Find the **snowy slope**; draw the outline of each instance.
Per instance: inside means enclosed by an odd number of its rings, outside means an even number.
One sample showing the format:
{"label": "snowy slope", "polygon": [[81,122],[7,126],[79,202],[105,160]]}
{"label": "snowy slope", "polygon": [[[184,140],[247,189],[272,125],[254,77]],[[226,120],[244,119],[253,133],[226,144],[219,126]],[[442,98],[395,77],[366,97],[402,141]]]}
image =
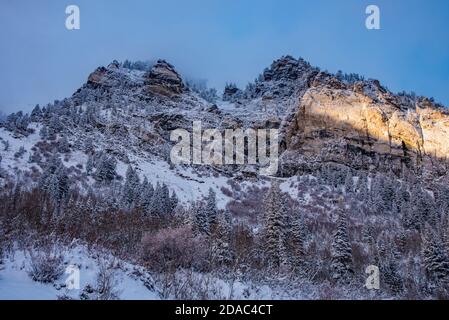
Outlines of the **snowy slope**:
{"label": "snowy slope", "polygon": [[[34,166],[28,162],[29,157],[31,153],[31,149],[37,142],[41,140],[39,136],[39,132],[41,125],[37,123],[30,123],[29,128],[34,130],[35,132],[26,137],[19,137],[8,131],[4,128],[0,128],[0,153],[2,160],[0,164],[2,168],[11,172],[12,173],[16,173],[19,171],[25,171],[30,169]],[[25,150],[25,153],[19,158],[13,156],[19,151],[22,146]],[[5,150],[5,142],[9,146],[7,150]]]}
{"label": "snowy slope", "polygon": [[[66,249],[63,254],[65,265],[75,265],[80,267],[80,289],[68,289],[62,288],[68,276],[63,274],[54,284],[45,284],[33,281],[27,272],[30,270],[30,258],[29,253],[22,251],[17,251],[4,259],[4,264],[0,269],[0,300],[24,299],[53,300],[59,297],[64,296],[74,299],[79,299],[80,294],[87,284],[94,286],[96,277],[101,259],[111,259],[111,257],[105,254],[101,254],[97,251],[93,251],[89,252],[84,246],[77,246]],[[127,300],[137,299],[148,300],[159,299],[157,292],[148,289],[144,284],[144,280],[152,279],[147,274],[146,277],[136,275],[141,273],[145,275],[144,270],[140,267],[115,259],[117,288],[120,299]]]}

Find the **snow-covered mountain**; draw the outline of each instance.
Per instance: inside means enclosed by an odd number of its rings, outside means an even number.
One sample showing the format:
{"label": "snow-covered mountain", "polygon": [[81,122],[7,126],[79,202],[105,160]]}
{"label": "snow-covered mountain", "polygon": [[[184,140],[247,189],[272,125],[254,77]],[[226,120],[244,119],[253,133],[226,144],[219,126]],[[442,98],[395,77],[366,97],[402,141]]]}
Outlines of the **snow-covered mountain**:
{"label": "snow-covered mountain", "polygon": [[[216,97],[214,91],[186,82],[169,62],[160,60],[145,67],[115,61],[89,75],[86,83],[70,97],[44,106],[37,106],[30,115],[19,112],[5,117],[0,128],[0,179],[7,205],[2,209],[5,250],[8,254],[25,249],[17,241],[10,219],[17,208],[10,200],[16,195],[24,201],[35,189],[43,193],[39,203],[39,214],[51,216],[51,225],[59,225],[67,213],[74,211],[78,203],[89,202],[81,211],[88,211],[85,222],[103,228],[94,212],[127,211],[130,216],[151,217],[151,221],[141,222],[142,228],[131,243],[139,244],[128,257],[121,246],[111,240],[81,234],[82,226],[69,234],[70,227],[56,233],[64,235],[64,241],[74,238],[105,247],[121,258],[145,265],[137,256],[145,255],[145,245],[159,241],[171,241],[173,227],[194,243],[205,237],[213,245],[212,257],[220,245],[242,286],[257,283],[257,291],[267,284],[271,297],[299,298],[396,297],[422,298],[448,294],[444,285],[449,278],[447,237],[449,233],[449,190],[447,186],[447,157],[449,153],[449,114],[446,108],[427,98],[404,93],[394,95],[376,80],[365,80],[358,75],[328,74],[302,60],[286,56],[276,61],[243,90],[228,84],[221,98]],[[192,130],[192,123],[199,120],[204,129],[279,129],[279,169],[273,177],[258,175],[258,165],[175,165],[169,159],[174,144],[169,135],[175,129]],[[378,292],[364,291],[364,271],[367,265],[378,265],[385,276],[382,280],[385,291]],[[303,291],[297,287],[288,289],[300,293],[283,295],[285,276],[302,278]],[[219,269],[211,266],[200,268],[193,262],[177,265],[175,275],[181,269],[207,274]],[[278,278],[262,277],[274,264],[281,268]],[[8,264],[3,276],[9,282],[19,267]],[[181,225],[191,225],[195,235],[191,240]],[[229,279],[229,273],[220,269],[221,274],[214,274],[214,279]],[[147,231],[157,238],[144,241]],[[212,221],[218,211],[224,217]],[[339,285],[331,290],[334,280]],[[429,262],[437,259],[437,266]]]}

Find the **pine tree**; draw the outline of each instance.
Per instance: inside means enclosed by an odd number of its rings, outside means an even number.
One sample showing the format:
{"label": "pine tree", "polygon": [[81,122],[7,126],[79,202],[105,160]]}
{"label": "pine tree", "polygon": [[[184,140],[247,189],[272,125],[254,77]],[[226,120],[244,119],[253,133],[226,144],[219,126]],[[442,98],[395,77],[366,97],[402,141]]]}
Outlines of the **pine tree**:
{"label": "pine tree", "polygon": [[425,233],[424,246],[422,254],[423,258],[423,266],[429,278],[436,282],[448,284],[449,280],[449,259],[446,252],[442,246],[436,234],[428,227]]}
{"label": "pine tree", "polygon": [[359,200],[364,201],[365,201],[369,198],[368,181],[366,175],[363,175],[359,178],[358,183],[358,196]]}
{"label": "pine tree", "polygon": [[374,230],[373,226],[370,224],[366,224],[363,229],[362,232],[362,239],[363,241],[371,246],[375,246]]}
{"label": "pine tree", "polygon": [[348,170],[345,180],[344,187],[346,195],[347,194],[351,194],[353,191],[354,185],[353,180],[353,176],[351,170]]}
{"label": "pine tree", "polygon": [[139,194],[138,193],[140,188],[140,182],[139,177],[135,170],[130,166],[129,166],[126,173],[126,178],[122,193],[122,200],[123,204],[126,208],[130,208],[133,207],[138,199]]}
{"label": "pine tree", "polygon": [[331,265],[332,275],[333,279],[345,282],[351,279],[354,272],[353,269],[353,263],[351,243],[350,242],[348,233],[347,218],[344,212],[341,211],[338,218],[337,227],[336,233],[334,234],[332,246],[331,250],[332,258]]}
{"label": "pine tree", "polygon": [[60,159],[57,155],[55,155],[47,162],[43,172],[40,178],[39,185],[40,189],[47,192],[51,198],[55,203],[60,204],[62,200],[64,200],[68,194],[69,189],[69,185],[67,171]]}
{"label": "pine tree", "polygon": [[175,191],[173,191],[171,196],[170,199],[170,207],[171,213],[173,213],[178,205],[179,200],[178,199],[177,195],[176,195]]}
{"label": "pine tree", "polygon": [[41,129],[39,133],[40,136],[42,140],[48,140],[49,138],[48,130],[46,125],[44,125]]}
{"label": "pine tree", "polygon": [[70,152],[70,145],[66,137],[67,136],[63,136],[58,142],[58,152],[62,153],[66,153]]}
{"label": "pine tree", "polygon": [[88,158],[86,165],[86,171],[87,175],[91,175],[92,171],[94,167],[94,161],[92,155],[90,155],[89,153]]}
{"label": "pine tree", "polygon": [[413,207],[411,202],[404,202],[402,203],[401,212],[401,217],[403,224],[406,229],[415,230],[421,230],[423,225],[423,218],[420,210],[418,210],[414,205]]}
{"label": "pine tree", "polygon": [[439,185],[436,191],[437,194],[436,205],[440,212],[441,216],[449,216],[449,187],[443,185]]}
{"label": "pine tree", "polygon": [[209,230],[215,223],[216,225],[218,212],[216,201],[216,195],[212,188],[210,188],[209,191],[208,195],[205,200],[205,210],[208,222],[208,226]]}
{"label": "pine tree", "polygon": [[202,234],[208,235],[210,230],[209,229],[209,218],[206,211],[204,202],[200,201],[198,201],[193,205],[192,209],[193,215],[194,229],[197,233]]}
{"label": "pine tree", "polygon": [[63,127],[61,123],[60,119],[58,115],[54,114],[50,119],[47,129],[48,135],[47,139],[52,140],[53,140],[56,138],[56,134],[60,133],[62,131]]}
{"label": "pine tree", "polygon": [[432,225],[436,225],[440,221],[440,217],[438,215],[438,211],[435,207],[433,198],[429,194],[429,193],[420,186],[416,185],[412,190],[411,195],[411,208],[413,212],[415,223],[421,228],[425,221]]}
{"label": "pine tree", "polygon": [[287,239],[286,244],[290,254],[291,265],[296,269],[303,267],[305,260],[305,250],[307,235],[307,230],[303,214],[299,214],[293,218]]}
{"label": "pine tree", "polygon": [[94,178],[99,182],[105,184],[109,184],[115,179],[116,175],[116,162],[114,158],[109,156],[105,154],[102,154],[99,160],[97,161],[96,166],[96,171],[94,175]]}
{"label": "pine tree", "polygon": [[161,210],[161,214],[164,215],[171,213],[171,208],[170,195],[168,187],[165,183],[163,183],[161,189],[160,194]]}
{"label": "pine tree", "polygon": [[38,103],[34,108],[31,113],[31,121],[32,121],[36,122],[41,120],[42,113],[40,107]]}
{"label": "pine tree", "polygon": [[[150,200],[147,200],[147,194],[150,185],[146,176],[145,176],[143,181],[139,188],[136,204],[138,207],[142,208],[146,207],[146,204],[151,200],[152,194],[151,195]],[[153,192],[154,191],[150,192],[153,193]]]}
{"label": "pine tree", "polygon": [[286,227],[283,220],[282,203],[282,197],[279,183],[273,182],[264,202],[264,214],[265,222],[264,228],[265,246],[264,250],[266,253],[268,260],[272,267],[280,267],[285,259],[285,229]]}
{"label": "pine tree", "polygon": [[230,246],[230,241],[231,225],[230,216],[229,212],[226,211],[218,215],[217,219],[217,223],[212,226],[211,231],[212,261],[214,265],[219,266],[228,266],[232,260],[232,256]]}
{"label": "pine tree", "polygon": [[440,231],[441,229],[442,245],[446,252],[446,254],[449,258],[449,214],[445,214],[442,218],[441,226]]}
{"label": "pine tree", "polygon": [[157,183],[153,195],[151,205],[151,214],[155,216],[163,217],[167,217],[167,214],[171,213],[171,207],[169,191],[168,187],[164,184],[160,185],[161,184]]}
{"label": "pine tree", "polygon": [[382,264],[380,269],[383,281],[389,288],[394,295],[397,295],[403,292],[404,283],[399,271],[399,266],[397,260],[394,253],[390,253],[384,260]]}
{"label": "pine tree", "polygon": [[155,192],[152,184],[148,183],[147,179],[145,178],[142,188],[141,193],[140,200],[139,198],[140,207],[142,208],[145,215],[151,215],[152,211],[152,203],[154,195]]}

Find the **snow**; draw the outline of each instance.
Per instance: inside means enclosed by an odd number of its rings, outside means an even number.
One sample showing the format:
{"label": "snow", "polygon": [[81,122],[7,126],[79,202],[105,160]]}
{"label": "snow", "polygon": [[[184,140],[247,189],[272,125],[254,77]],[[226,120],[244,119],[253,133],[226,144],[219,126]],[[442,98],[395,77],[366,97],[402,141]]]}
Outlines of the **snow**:
{"label": "snow", "polygon": [[[228,179],[223,176],[214,177],[213,175],[199,177],[192,168],[177,167],[173,168],[166,162],[153,157],[149,159],[143,155],[128,154],[132,164],[137,168],[141,178],[147,177],[150,183],[154,185],[157,183],[166,183],[171,192],[175,191],[181,203],[187,204],[199,200],[207,195],[210,187],[214,190],[217,196],[217,206],[224,209],[230,198],[222,193],[221,188],[227,186]],[[31,150],[37,142],[41,141],[39,134],[41,125],[32,122],[29,127],[35,129],[35,132],[27,137],[15,137],[14,134],[0,127],[0,138],[9,142],[9,150],[4,152],[2,143],[0,147],[2,159],[1,168],[5,169],[10,173],[14,175],[19,168],[23,172],[30,170],[33,166],[39,168],[34,164],[28,163],[28,159],[32,151]],[[79,150],[74,150],[68,154],[62,156],[63,163],[67,168],[75,167],[80,163],[85,169],[88,158],[84,152]],[[121,161],[117,162],[117,173],[124,178],[128,165]],[[20,158],[15,158],[14,154],[23,146],[27,152]],[[94,179],[90,179],[90,184],[94,183]]]}
{"label": "snow", "polygon": [[[41,130],[41,125],[37,123],[31,123],[29,126],[30,129],[34,129],[35,131],[27,137],[19,137],[15,136],[12,132],[8,131],[4,128],[0,128],[0,141],[3,141],[9,143],[9,148],[6,152],[4,149],[4,144],[0,142],[0,153],[2,160],[0,164],[2,168],[6,170],[11,173],[13,173],[18,170],[24,171],[29,170],[35,165],[28,163],[28,160],[31,153],[31,149],[35,144],[41,140],[39,134],[40,128]],[[21,158],[15,158],[14,154],[18,152],[22,146],[26,151]]]}
{"label": "snow", "polygon": [[[158,288],[152,277],[143,267],[137,266],[113,257],[109,254],[98,249],[88,250],[84,245],[76,245],[71,248],[65,247],[63,253],[65,266],[73,265],[79,267],[80,273],[80,289],[67,289],[65,285],[68,275],[64,274],[53,283],[49,284],[40,283],[32,280],[28,273],[30,269],[30,256],[28,252],[19,249],[5,258],[0,266],[0,300],[55,300],[59,297],[67,297],[73,299],[78,299],[86,285],[95,286],[95,281],[101,261],[113,262],[117,284],[116,290],[119,294],[119,300],[157,300],[161,299]],[[232,278],[226,280],[218,278],[209,274],[197,273],[191,273],[181,270],[176,273],[182,281],[187,281],[189,273],[195,283],[206,285],[215,295],[209,298],[230,299],[242,299],[261,300],[285,298],[292,295],[276,288],[276,290],[265,284],[256,285],[250,282],[246,283]],[[150,279],[151,285],[151,290],[145,286],[144,281]],[[169,299],[177,298],[169,295]]]}
{"label": "snow", "polygon": [[[74,299],[79,299],[79,295],[87,284],[94,286],[97,273],[99,269],[100,259],[106,259],[111,260],[111,256],[104,253],[99,255],[99,251],[89,252],[85,246],[78,245],[72,248],[67,248],[63,254],[65,265],[73,265],[80,266],[80,289],[72,289],[58,288],[65,283],[68,276],[64,274],[53,284],[45,284],[33,281],[28,274],[30,266],[30,258],[28,253],[20,250],[4,259],[4,264],[0,269],[0,300],[11,300],[16,299],[25,300],[54,300],[61,296],[65,295]],[[147,300],[155,300],[160,298],[156,291],[151,291],[144,285],[142,280],[133,273],[138,270],[145,275],[143,268],[116,259],[116,267],[117,290],[119,293],[119,298],[123,300],[132,300],[136,299]]]}
{"label": "snow", "polygon": [[234,103],[227,101],[217,100],[216,103],[217,107],[222,110],[225,111],[234,111],[236,108],[235,103]]}
{"label": "snow", "polygon": [[[214,176],[204,177],[200,177],[194,172],[192,168],[176,167],[173,170],[168,163],[161,160],[153,159],[149,160],[138,157],[132,157],[132,165],[137,168],[141,178],[147,177],[148,181],[154,185],[164,183],[168,186],[171,192],[175,191],[181,203],[187,204],[193,201],[197,201],[204,197],[208,194],[210,187],[214,190],[217,196],[217,204],[218,208],[224,208],[230,199],[230,198],[222,193],[221,188],[227,186],[228,179],[223,176],[214,177]],[[117,173],[124,177],[127,169],[128,165],[120,161],[117,163]]]}

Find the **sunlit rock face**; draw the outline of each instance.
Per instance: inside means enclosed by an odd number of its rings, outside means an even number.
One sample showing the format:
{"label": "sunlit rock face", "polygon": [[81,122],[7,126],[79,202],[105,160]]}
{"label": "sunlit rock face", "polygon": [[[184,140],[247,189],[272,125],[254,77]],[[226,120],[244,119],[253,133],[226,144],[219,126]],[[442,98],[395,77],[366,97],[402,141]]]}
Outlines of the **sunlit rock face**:
{"label": "sunlit rock face", "polygon": [[285,136],[285,153],[283,157],[286,172],[294,171],[296,161],[298,171],[318,163],[329,162],[345,164],[356,168],[390,170],[398,174],[406,167],[415,170],[445,171],[441,167],[449,154],[449,116],[446,110],[436,107],[426,100],[422,100],[412,107],[402,105],[400,98],[383,89],[377,81],[362,82],[351,85],[343,84],[331,76],[318,75],[313,84],[298,101],[298,106],[291,122],[287,124]]}

